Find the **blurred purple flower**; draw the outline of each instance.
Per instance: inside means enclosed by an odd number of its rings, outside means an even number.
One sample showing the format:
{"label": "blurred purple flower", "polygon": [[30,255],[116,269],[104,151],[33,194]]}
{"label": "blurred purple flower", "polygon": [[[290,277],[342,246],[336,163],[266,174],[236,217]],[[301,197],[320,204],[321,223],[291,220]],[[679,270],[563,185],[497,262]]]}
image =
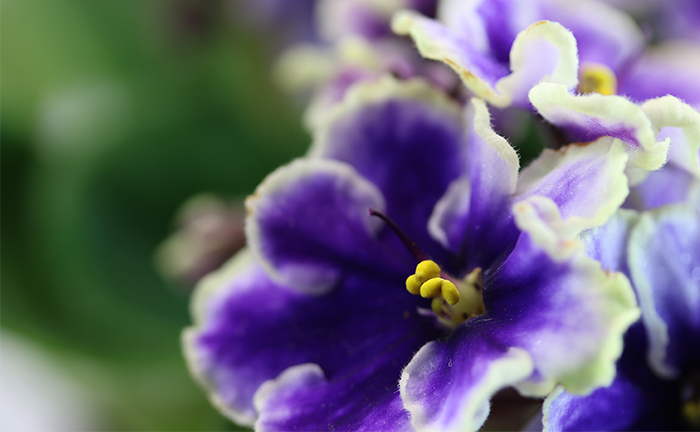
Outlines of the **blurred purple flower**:
{"label": "blurred purple flower", "polygon": [[[495,106],[503,107],[512,105],[526,108],[531,107],[527,97],[529,89],[542,80],[563,85],[570,91],[585,93],[593,91],[610,94],[618,93],[638,102],[668,94],[678,97],[692,105],[700,104],[700,81],[694,78],[700,73],[700,49],[696,46],[672,44],[646,48],[646,38],[630,16],[600,1],[530,0],[464,1],[446,0],[440,3],[437,21],[413,12],[403,12],[394,20],[394,29],[401,34],[408,34],[414,39],[423,56],[446,63],[456,71],[469,89]],[[663,2],[663,6],[674,10],[681,2]]]}

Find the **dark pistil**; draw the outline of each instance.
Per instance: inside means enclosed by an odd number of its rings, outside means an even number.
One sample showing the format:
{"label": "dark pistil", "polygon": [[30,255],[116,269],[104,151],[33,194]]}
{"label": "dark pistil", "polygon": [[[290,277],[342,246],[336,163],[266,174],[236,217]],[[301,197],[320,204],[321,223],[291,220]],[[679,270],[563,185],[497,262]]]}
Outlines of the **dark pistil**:
{"label": "dark pistil", "polygon": [[383,220],[395,234],[418,262],[430,259],[427,254],[420,249],[415,243],[392,219],[382,212],[371,207],[368,207],[370,217],[371,216],[375,216]]}

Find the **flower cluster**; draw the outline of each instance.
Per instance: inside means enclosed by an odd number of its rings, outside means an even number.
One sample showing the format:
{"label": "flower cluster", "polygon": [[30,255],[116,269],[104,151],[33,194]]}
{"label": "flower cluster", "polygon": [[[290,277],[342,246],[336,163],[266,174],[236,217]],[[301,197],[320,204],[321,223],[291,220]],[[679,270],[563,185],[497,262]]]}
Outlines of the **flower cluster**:
{"label": "flower cluster", "polygon": [[[277,73],[289,87],[315,89],[305,120],[314,138],[307,155],[273,172],[247,200],[246,249],[200,283],[191,303],[195,324],[184,331],[183,342],[188,365],[215,405],[235,422],[262,430],[479,430],[488,416],[491,397],[508,386],[525,396],[545,398],[543,420],[547,430],[674,428],[700,426],[700,118],[700,93],[698,48],[673,51],[663,39],[653,46],[629,15],[602,1],[528,0],[317,0],[318,42],[291,48],[282,58]],[[544,150],[524,166],[511,142]]]}

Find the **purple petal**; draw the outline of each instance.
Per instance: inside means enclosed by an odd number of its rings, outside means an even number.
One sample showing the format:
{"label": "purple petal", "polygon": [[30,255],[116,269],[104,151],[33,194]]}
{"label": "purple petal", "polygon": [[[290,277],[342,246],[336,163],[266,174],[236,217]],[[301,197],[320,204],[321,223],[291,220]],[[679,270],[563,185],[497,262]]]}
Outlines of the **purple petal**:
{"label": "purple petal", "polygon": [[386,212],[424,250],[436,260],[443,261],[445,257],[443,248],[428,235],[427,223],[433,208],[446,191],[451,182],[467,171],[467,146],[460,109],[441,93],[420,80],[401,83],[387,78],[380,82],[355,87],[316,135],[311,156],[338,160],[349,164],[381,190],[386,201]]}
{"label": "purple petal", "polygon": [[556,151],[546,150],[522,172],[519,179],[516,201],[534,195],[544,196],[556,202],[563,219],[576,218],[580,224],[580,230],[602,225],[617,209],[624,201],[629,192],[625,170],[628,157],[623,146],[619,141],[608,138],[602,138],[594,142],[586,144],[573,144]]}
{"label": "purple petal", "polygon": [[[614,375],[614,363],[622,350],[622,336],[629,325],[638,318],[639,314],[630,284],[622,274],[603,271],[599,263],[585,255],[582,245],[574,238],[557,238],[563,222],[546,214],[530,213],[537,200],[529,200],[515,205],[516,221],[524,231],[510,257],[498,268],[486,272],[484,282],[484,300],[487,315],[492,321],[494,339],[506,346],[524,348],[532,357],[537,371],[529,381],[518,385],[520,390],[530,394],[542,394],[551,391],[553,382],[560,382],[572,392],[581,393],[611,382]],[[556,210],[552,201],[547,202]]]}
{"label": "purple petal", "polygon": [[588,396],[578,396],[559,389],[547,398],[544,405],[545,431],[605,431],[684,430],[684,425],[680,423],[679,401],[680,387],[677,383],[660,379],[647,366],[644,354],[643,329],[639,321],[625,336],[625,350],[617,365],[617,376],[610,386],[596,390]]}
{"label": "purple petal", "polygon": [[629,97],[633,100],[639,102],[669,94],[682,99],[687,103],[696,106],[700,103],[700,83],[697,78],[700,73],[700,51],[696,43],[692,44],[668,43],[649,50],[633,65],[628,73],[620,77],[618,92]]}
{"label": "purple petal", "polygon": [[543,18],[560,23],[574,34],[578,49],[580,63],[588,62],[603,64],[614,70],[620,70],[638,55],[643,49],[645,41],[642,33],[632,18],[628,15],[600,1],[579,0],[574,2],[558,0],[541,1]]}
{"label": "purple petal", "polygon": [[[528,0],[490,0],[482,2],[471,14],[477,15],[472,20],[478,19],[481,21],[488,39],[490,55],[502,64],[509,65],[511,48],[517,35],[529,25],[542,19],[539,2]],[[454,14],[458,12],[467,13],[471,12],[462,6],[462,11],[444,10],[442,14],[447,20],[447,14]],[[450,2],[456,5],[459,2]],[[464,17],[459,17],[468,22]]]}
{"label": "purple petal", "polygon": [[687,342],[700,340],[700,215],[692,208],[681,206],[672,206],[644,214],[631,236],[629,250],[629,263],[633,283],[637,291],[650,343],[650,362],[655,371],[663,376],[676,376],[687,364],[700,361],[700,345]]}
{"label": "purple petal", "polygon": [[[510,48],[510,68],[506,67],[495,59],[488,50],[487,37],[484,33],[481,17],[472,16],[468,13],[446,21],[448,26],[411,12],[401,12],[394,17],[393,27],[395,32],[412,37],[423,57],[443,62],[452,68],[475,95],[498,107],[517,106],[530,108],[527,98],[528,91],[537,83],[543,81],[561,83],[567,88],[573,88],[577,82],[578,61],[575,38],[570,32],[558,23],[546,21],[535,22],[517,34]],[[464,9],[473,9],[473,5],[458,7],[458,14]]]}
{"label": "purple petal", "polygon": [[[395,31],[400,34],[410,34],[416,43],[421,54],[428,58],[445,61],[440,57],[450,58],[448,63],[451,67],[458,66],[462,69],[470,71],[475,75],[490,85],[494,85],[499,79],[507,75],[509,71],[507,64],[501,63],[491,56],[486,45],[482,41],[484,35],[476,35],[471,32],[470,26],[465,26],[458,28],[446,26],[436,20],[424,17],[416,13],[401,12],[398,16],[403,18],[395,18],[394,25]],[[447,55],[438,56],[434,49],[439,46],[439,52]]]}
{"label": "purple petal", "polygon": [[658,98],[649,100],[642,105],[642,109],[649,118],[653,126],[658,131],[657,142],[664,139],[670,141],[670,147],[668,157],[669,164],[683,169],[700,179],[700,112],[671,95]]}
{"label": "purple petal", "polygon": [[508,349],[491,338],[492,327],[487,319],[475,318],[456,329],[447,340],[430,342],[419,351],[404,371],[401,380],[401,397],[406,408],[410,412],[412,425],[419,431],[442,431],[479,430],[489,413],[489,399],[499,390],[527,378],[532,372],[532,361],[525,351],[515,348]]}
{"label": "purple petal", "polygon": [[446,247],[456,253],[461,253],[464,261],[469,263],[468,267],[489,267],[494,260],[510,250],[517,239],[518,231],[513,222],[510,210],[511,198],[516,186],[519,164],[518,157],[515,151],[506,140],[495,133],[491,127],[489,113],[483,101],[474,98],[469,137],[469,175],[455,181],[443,198],[439,201],[430,220],[431,233]]}
{"label": "purple petal", "polygon": [[598,261],[602,264],[603,269],[613,271],[620,271],[629,277],[629,270],[627,262],[627,246],[632,229],[639,220],[639,213],[629,210],[618,210],[603,226],[587,231],[582,234],[582,240],[586,247],[586,252],[588,256]]}
{"label": "purple petal", "polygon": [[680,203],[687,201],[693,184],[696,180],[693,176],[686,171],[678,168],[671,164],[669,164],[658,170],[650,172],[644,181],[632,188],[629,196],[625,202],[624,207],[643,211],[657,208],[668,205]]}
{"label": "purple petal", "polygon": [[381,222],[369,216],[368,207],[384,208],[384,201],[376,187],[360,176],[348,165],[330,160],[298,160],[273,172],[258,188],[256,192],[247,202],[249,213],[246,226],[246,232],[251,250],[278,283],[311,293],[327,292],[347,271],[375,271],[379,273],[410,274],[413,261],[409,254],[400,249],[390,249],[373,235],[381,228]]}
{"label": "purple petal", "polygon": [[[310,295],[275,284],[261,267],[249,261],[234,263],[209,277],[198,289],[194,304],[196,326],[187,330],[184,337],[185,349],[191,369],[209,391],[215,404],[237,422],[251,425],[257,414],[253,404],[253,396],[261,384],[275,378],[289,367],[312,362],[323,371],[323,384],[332,393],[326,394],[319,389],[314,390],[323,400],[307,408],[317,410],[314,423],[301,412],[293,412],[294,400],[278,409],[289,409],[285,422],[307,422],[305,428],[326,429],[322,421],[330,421],[334,414],[349,410],[355,413],[355,421],[360,422],[365,414],[363,410],[350,408],[364,402],[382,407],[395,398],[401,369],[425,342],[439,335],[431,321],[417,314],[417,306],[426,307],[425,301],[406,292],[403,278],[369,278],[353,275],[346,276],[336,289],[325,295]],[[350,388],[357,385],[357,390],[347,393],[337,389]],[[322,402],[330,404],[325,411],[318,408]]]}
{"label": "purple petal", "polygon": [[641,107],[622,97],[597,94],[575,95],[568,92],[565,86],[549,83],[540,83],[529,92],[530,100],[539,113],[549,122],[563,130],[567,135],[571,142],[590,142],[604,136],[620,139],[625,144],[630,155],[630,165],[648,170],[658,169],[665,163],[668,146],[668,142],[657,142],[656,133],[648,116]]}
{"label": "purple petal", "polygon": [[266,382],[255,396],[255,405],[261,414],[256,424],[256,430],[309,430],[398,431],[411,431],[409,414],[404,408],[399,397],[397,380],[403,366],[393,355],[398,355],[407,361],[416,347],[410,342],[393,344],[391,354],[387,353],[380,357],[358,362],[350,373],[327,380],[321,369],[313,364],[296,366],[287,370],[277,380]]}

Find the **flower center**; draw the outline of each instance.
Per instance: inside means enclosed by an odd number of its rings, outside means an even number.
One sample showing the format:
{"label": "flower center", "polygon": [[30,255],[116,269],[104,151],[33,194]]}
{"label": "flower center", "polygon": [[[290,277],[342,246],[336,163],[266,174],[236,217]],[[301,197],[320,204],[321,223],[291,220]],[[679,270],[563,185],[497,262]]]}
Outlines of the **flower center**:
{"label": "flower center", "polygon": [[578,89],[579,93],[583,94],[594,93],[598,93],[604,95],[615,95],[617,92],[617,80],[613,71],[608,67],[602,64],[592,63],[583,63],[580,69],[580,83]]}
{"label": "flower center", "polygon": [[482,294],[483,282],[482,268],[475,268],[462,281],[447,274],[418,247],[398,225],[385,214],[370,207],[369,214],[380,218],[387,224],[412,254],[419,262],[413,275],[409,276],[406,282],[406,288],[412,294],[432,299],[431,309],[437,318],[439,323],[448,328],[453,328],[470,318],[474,316],[482,315],[485,311]]}
{"label": "flower center", "polygon": [[482,269],[476,268],[461,280],[456,280],[443,272],[433,260],[424,260],[417,265],[415,274],[409,276],[406,282],[407,289],[411,294],[418,295],[424,298],[432,298],[431,308],[437,317],[440,323],[449,328],[453,328],[470,318],[474,316],[482,315],[485,311],[482,294],[483,282]]}
{"label": "flower center", "polygon": [[697,371],[684,378],[681,392],[682,402],[682,416],[687,425],[695,430],[700,430],[700,371]]}

